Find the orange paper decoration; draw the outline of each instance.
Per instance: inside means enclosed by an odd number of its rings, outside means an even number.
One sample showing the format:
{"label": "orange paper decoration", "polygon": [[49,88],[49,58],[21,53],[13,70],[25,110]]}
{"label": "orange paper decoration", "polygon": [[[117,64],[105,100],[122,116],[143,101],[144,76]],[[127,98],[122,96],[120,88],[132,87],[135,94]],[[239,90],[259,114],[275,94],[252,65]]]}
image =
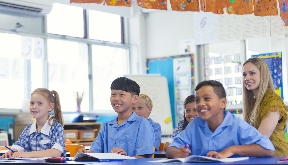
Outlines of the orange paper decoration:
{"label": "orange paper decoration", "polygon": [[167,0],[137,0],[137,3],[140,7],[148,9],[156,9],[163,10],[167,10]]}
{"label": "orange paper decoration", "polygon": [[105,5],[110,6],[122,6],[131,7],[131,0],[105,0]]}
{"label": "orange paper decoration", "polygon": [[252,14],[253,12],[253,0],[228,0],[227,5],[227,10],[226,10],[228,14],[235,14],[239,15],[248,14]]}
{"label": "orange paper decoration", "polygon": [[199,1],[197,0],[170,0],[172,10],[175,11],[195,11],[199,12]]}
{"label": "orange paper decoration", "polygon": [[104,1],[102,0],[70,0],[70,3],[93,3],[100,4]]}
{"label": "orange paper decoration", "polygon": [[263,16],[278,15],[277,1],[275,0],[255,0],[254,5],[254,15],[257,16]]}
{"label": "orange paper decoration", "polygon": [[223,8],[226,7],[226,0],[200,0],[200,2],[201,10],[205,12],[212,12],[216,14],[222,14],[224,13]]}
{"label": "orange paper decoration", "polygon": [[288,2],[285,0],[279,0],[279,4],[280,16],[283,21],[283,24],[286,26],[288,26],[288,10],[287,12],[288,8],[287,4]]}

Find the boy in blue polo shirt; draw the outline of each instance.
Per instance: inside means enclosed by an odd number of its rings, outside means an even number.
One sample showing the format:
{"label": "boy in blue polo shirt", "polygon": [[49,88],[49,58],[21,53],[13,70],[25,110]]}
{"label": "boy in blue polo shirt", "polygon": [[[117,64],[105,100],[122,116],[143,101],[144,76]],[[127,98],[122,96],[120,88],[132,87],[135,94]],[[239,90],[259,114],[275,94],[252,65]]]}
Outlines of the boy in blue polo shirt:
{"label": "boy in blue polo shirt", "polygon": [[250,156],[254,157],[273,156],[275,152],[275,149],[269,138],[260,134],[255,128],[251,126],[243,120],[233,115],[229,112],[224,111],[227,103],[225,90],[220,82],[211,80],[209,81],[204,81],[198,84],[195,89],[196,91],[196,108],[199,116],[197,117],[177,136],[175,138],[166,151],[166,156],[169,158],[182,158],[186,157],[190,154],[219,158],[225,158],[233,156]]}
{"label": "boy in blue polo shirt", "polygon": [[111,121],[109,121],[103,124],[96,138],[93,142],[90,148],[90,152],[83,149],[79,151],[82,152],[109,153],[111,152],[129,156],[134,156],[138,158],[143,158],[153,154],[154,131],[149,122],[149,121],[133,112],[132,108],[133,104],[137,101],[140,91],[140,87],[136,82],[125,77],[119,77],[112,82],[111,87],[111,92],[110,101],[113,108],[118,114],[117,118]]}

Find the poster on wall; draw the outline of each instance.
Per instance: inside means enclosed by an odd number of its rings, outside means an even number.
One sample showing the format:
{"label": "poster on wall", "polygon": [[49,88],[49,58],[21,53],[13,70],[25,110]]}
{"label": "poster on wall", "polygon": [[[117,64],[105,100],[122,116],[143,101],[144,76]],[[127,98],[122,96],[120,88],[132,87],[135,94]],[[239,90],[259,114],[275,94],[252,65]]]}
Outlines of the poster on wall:
{"label": "poster on wall", "polygon": [[183,104],[185,99],[188,95],[194,94],[194,58],[193,54],[180,54],[182,55],[168,56],[170,57],[153,58],[147,59],[147,74],[159,74],[167,78],[170,98],[171,109],[172,113],[173,127],[175,128],[178,122],[183,119],[184,108]]}
{"label": "poster on wall", "polygon": [[270,71],[270,72],[275,89],[275,92],[283,99],[284,99],[283,94],[283,86],[282,69],[282,52],[274,52],[272,53],[268,53],[253,55],[250,57],[257,57],[263,59],[267,64]]}

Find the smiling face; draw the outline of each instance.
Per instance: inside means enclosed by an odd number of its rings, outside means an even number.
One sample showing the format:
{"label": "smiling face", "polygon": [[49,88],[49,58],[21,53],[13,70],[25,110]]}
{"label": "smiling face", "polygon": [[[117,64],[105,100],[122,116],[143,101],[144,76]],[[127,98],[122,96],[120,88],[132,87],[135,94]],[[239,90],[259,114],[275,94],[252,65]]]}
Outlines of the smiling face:
{"label": "smiling face", "polygon": [[124,91],[120,90],[111,90],[110,102],[114,110],[119,114],[123,114],[129,111],[130,109],[132,112],[132,104],[133,104],[138,100],[138,96],[137,95],[133,95],[129,92]]}
{"label": "smiling face", "polygon": [[260,83],[260,70],[256,67],[257,66],[249,62],[243,66],[243,84],[248,90],[252,90],[255,96],[258,91]]}
{"label": "smiling face", "polygon": [[210,127],[212,123],[214,123],[213,125],[214,127],[217,123],[218,124],[220,125],[224,118],[224,109],[226,106],[226,102],[227,104],[226,98],[220,98],[216,95],[212,86],[205,85],[196,91],[196,109],[198,113],[198,114],[203,120],[207,120],[208,122],[208,124]]}
{"label": "smiling face", "polygon": [[195,102],[192,102],[185,105],[185,117],[188,122],[190,122],[195,118],[199,115],[198,114],[195,106]]}
{"label": "smiling face", "polygon": [[38,93],[35,93],[31,95],[30,104],[30,113],[31,113],[33,118],[34,118],[38,121],[45,121],[47,120],[49,116],[49,112],[53,110],[54,106],[54,104],[49,102],[48,101],[44,96]]}
{"label": "smiling face", "polygon": [[134,103],[133,108],[134,112],[138,114],[137,115],[141,116],[147,119],[149,118],[147,117],[149,117],[152,110],[152,109],[148,107],[145,101],[141,99],[138,100],[138,101]]}

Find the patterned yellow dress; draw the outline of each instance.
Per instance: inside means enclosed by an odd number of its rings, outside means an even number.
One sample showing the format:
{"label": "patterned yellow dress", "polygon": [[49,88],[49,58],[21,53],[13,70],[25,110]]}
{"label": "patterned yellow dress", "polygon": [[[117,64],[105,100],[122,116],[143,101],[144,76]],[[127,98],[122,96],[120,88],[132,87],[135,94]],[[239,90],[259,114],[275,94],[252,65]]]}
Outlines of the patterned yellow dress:
{"label": "patterned yellow dress", "polygon": [[277,125],[275,129],[270,137],[270,139],[276,149],[275,156],[288,156],[288,143],[286,140],[284,131],[286,127],[287,115],[287,110],[285,105],[280,96],[279,96],[274,92],[270,89],[268,89],[263,98],[263,99],[260,104],[260,109],[259,107],[255,123],[255,127],[258,129],[262,120],[268,113],[273,112],[280,111],[282,117],[281,121]]}

